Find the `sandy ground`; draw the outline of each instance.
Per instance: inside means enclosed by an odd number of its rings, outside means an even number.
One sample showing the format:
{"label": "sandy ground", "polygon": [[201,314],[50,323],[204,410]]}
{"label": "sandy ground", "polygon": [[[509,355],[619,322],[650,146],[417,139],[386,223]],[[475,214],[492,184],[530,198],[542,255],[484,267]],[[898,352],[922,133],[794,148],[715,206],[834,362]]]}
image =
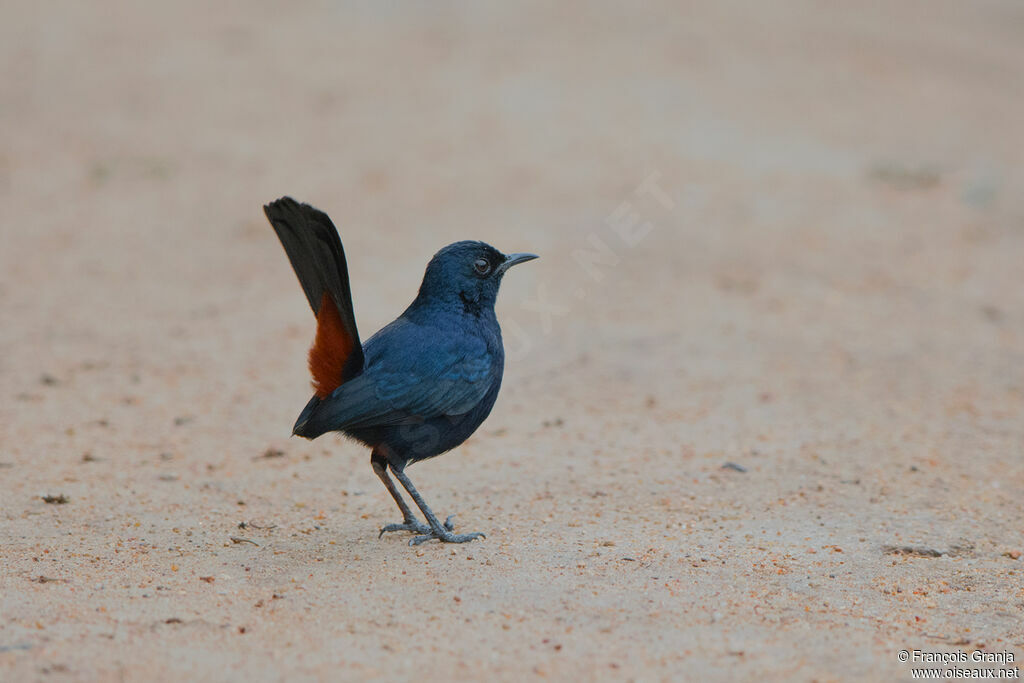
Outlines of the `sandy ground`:
{"label": "sandy ground", "polygon": [[[12,1],[0,10],[0,577],[0,680],[802,680],[909,679],[898,650],[1024,653],[1024,540],[1021,521],[1024,461],[1024,9],[1019,2],[781,3],[670,3],[658,10],[614,5],[345,7],[340,4],[57,2]],[[398,515],[358,445],[328,436],[312,443],[287,436],[310,391],[304,363],[313,319],[260,204],[288,192],[331,213],[348,249],[357,317],[365,337],[410,302],[428,257],[443,244],[468,237],[543,256],[507,277],[499,305],[509,353],[504,389],[490,420],[461,449],[409,471],[435,509],[488,538],[458,548],[375,535]]]}

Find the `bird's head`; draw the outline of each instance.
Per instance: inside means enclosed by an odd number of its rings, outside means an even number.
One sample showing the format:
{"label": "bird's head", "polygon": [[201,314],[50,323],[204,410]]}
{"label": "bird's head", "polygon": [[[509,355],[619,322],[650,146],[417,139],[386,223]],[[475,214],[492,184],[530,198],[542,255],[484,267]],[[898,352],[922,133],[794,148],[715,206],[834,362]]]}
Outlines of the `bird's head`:
{"label": "bird's head", "polygon": [[435,301],[451,304],[462,304],[467,310],[478,311],[487,306],[493,307],[502,278],[506,271],[514,265],[538,258],[536,255],[527,253],[503,254],[493,247],[481,241],[460,241],[444,247],[433,256],[426,269],[417,300],[422,302]]}

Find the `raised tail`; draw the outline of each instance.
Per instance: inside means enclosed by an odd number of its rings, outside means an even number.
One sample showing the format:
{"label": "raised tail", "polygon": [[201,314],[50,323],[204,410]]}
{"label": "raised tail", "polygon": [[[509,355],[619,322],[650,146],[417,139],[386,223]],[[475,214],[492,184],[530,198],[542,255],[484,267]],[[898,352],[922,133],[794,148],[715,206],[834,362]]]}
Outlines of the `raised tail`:
{"label": "raised tail", "polygon": [[[264,206],[264,211],[281,242],[317,319],[316,337],[309,353],[309,364],[315,396],[302,415],[307,416],[319,401],[332,393],[336,388],[361,372],[364,365],[364,355],[354,316],[345,254],[336,229],[327,215],[311,206],[300,203],[289,197],[284,197]],[[295,433],[299,435],[303,419],[300,415],[300,422],[296,424]]]}

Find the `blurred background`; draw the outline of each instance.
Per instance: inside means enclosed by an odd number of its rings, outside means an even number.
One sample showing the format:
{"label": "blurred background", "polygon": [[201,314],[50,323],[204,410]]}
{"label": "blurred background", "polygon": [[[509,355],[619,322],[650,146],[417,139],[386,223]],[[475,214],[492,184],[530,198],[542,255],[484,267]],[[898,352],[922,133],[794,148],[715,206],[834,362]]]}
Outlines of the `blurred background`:
{"label": "blurred background", "polygon": [[[286,672],[409,675],[438,654],[407,608],[442,619],[452,658],[433,662],[438,676],[552,674],[671,676],[683,670],[713,674],[733,650],[731,675],[840,676],[895,667],[896,644],[920,645],[925,631],[955,638],[1009,639],[1022,605],[1003,574],[1019,545],[1024,433],[1024,4],[1011,1],[954,2],[420,3],[35,3],[12,0],[0,13],[0,503],[6,588],[0,620],[1,667],[20,673],[58,664],[83,678],[146,670],[103,653],[108,633],[180,674],[211,675],[227,664],[258,677]],[[411,557],[401,541],[370,542],[393,512],[358,446],[324,439],[311,444],[286,438],[309,393],[304,359],[314,320],[260,206],[287,193],[330,214],[348,251],[356,315],[365,339],[411,302],[429,256],[448,242],[473,238],[543,257],[507,277],[498,305],[509,354],[504,391],[490,420],[464,448],[422,467],[416,479],[435,506],[489,535],[457,569],[463,590],[481,589],[473,626],[452,615],[428,565],[383,597],[364,585],[366,605],[334,594]],[[226,535],[242,517],[277,523],[277,547],[259,539],[264,571],[218,579],[216,609],[178,566],[220,577]],[[318,573],[305,603],[295,599],[274,618],[250,614],[257,595],[308,575],[309,553],[346,574]],[[297,628],[316,654],[255,654],[226,635],[262,619],[267,634]],[[960,572],[989,577],[928,605],[893,602],[889,587],[957,585]],[[947,558],[939,575],[919,562],[897,577],[885,548],[933,544]],[[832,543],[864,558],[840,570],[803,551]],[[154,641],[149,624],[185,616],[224,628],[190,626]],[[346,604],[350,618],[316,616],[316,633],[299,626],[322,603]],[[34,585],[43,546],[65,558],[42,573],[65,583]],[[489,618],[515,603],[529,612],[511,632]],[[779,654],[801,641],[822,646],[799,665]],[[639,603],[669,575],[690,588]],[[147,581],[179,590],[181,602],[159,606]],[[557,621],[562,655],[532,639]],[[788,632],[786,616],[813,606],[816,621]],[[841,622],[820,606],[823,592],[852,616]],[[379,643],[412,649],[391,664]],[[132,561],[110,554],[129,539],[136,544]],[[757,570],[768,555],[793,575]],[[46,505],[40,495],[66,493],[69,505]],[[621,642],[643,642],[632,653],[608,654]],[[769,606],[770,619],[749,617],[751,605]],[[770,531],[778,547],[748,541]]]}

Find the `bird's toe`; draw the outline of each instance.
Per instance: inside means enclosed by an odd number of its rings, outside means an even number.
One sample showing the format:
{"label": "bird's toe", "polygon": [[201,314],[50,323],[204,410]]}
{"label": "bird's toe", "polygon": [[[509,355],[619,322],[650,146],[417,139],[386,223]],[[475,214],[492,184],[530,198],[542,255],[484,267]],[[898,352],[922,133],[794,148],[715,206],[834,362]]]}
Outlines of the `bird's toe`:
{"label": "bird's toe", "polygon": [[454,534],[449,531],[438,533],[434,530],[429,533],[417,536],[410,540],[409,545],[414,546],[435,539],[445,543],[465,543],[480,538],[486,538],[485,534],[481,532],[474,532],[466,534]]}
{"label": "bird's toe", "polygon": [[416,546],[435,538],[435,536],[431,534],[426,534],[413,537],[409,542],[409,546]]}
{"label": "bird's toe", "polygon": [[381,528],[378,537],[379,539],[386,533],[400,531],[404,531],[421,534],[426,534],[431,532],[431,528],[427,525],[415,520],[399,523],[389,524]]}

